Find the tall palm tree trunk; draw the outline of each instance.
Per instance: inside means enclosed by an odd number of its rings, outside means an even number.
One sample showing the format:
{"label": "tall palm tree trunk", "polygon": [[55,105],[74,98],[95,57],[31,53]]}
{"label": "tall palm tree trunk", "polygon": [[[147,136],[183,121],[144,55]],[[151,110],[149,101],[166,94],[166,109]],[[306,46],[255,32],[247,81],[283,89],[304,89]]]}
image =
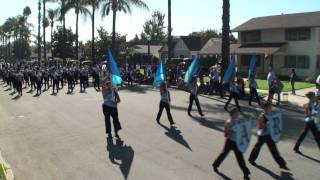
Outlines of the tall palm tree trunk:
{"label": "tall palm tree trunk", "polygon": [[112,48],[112,53],[115,54],[115,45],[116,41],[115,43],[116,39],[116,16],[117,12],[114,8],[113,13],[113,28],[112,33],[113,31],[112,36],[112,45],[111,50]]}
{"label": "tall palm tree trunk", "polygon": [[53,28],[54,24],[53,23],[53,19],[51,23],[51,28],[50,36],[51,38],[50,45],[51,57],[53,61],[53,42],[52,44],[53,36]]}
{"label": "tall palm tree trunk", "polygon": [[42,16],[43,24],[43,48],[44,60],[47,60],[47,56],[46,51],[47,53],[46,44],[46,31],[45,27],[46,13],[46,0],[43,0],[43,18]]}
{"label": "tall palm tree trunk", "polygon": [[38,41],[38,60],[39,64],[41,60],[41,38],[40,33],[41,27],[40,23],[41,25],[41,1],[39,0],[38,5],[38,39],[37,37]]}
{"label": "tall palm tree trunk", "polygon": [[78,53],[79,55],[79,50],[78,35],[78,25],[79,11],[77,11],[76,16],[76,60],[79,60]]}
{"label": "tall palm tree trunk", "polygon": [[228,65],[230,52],[230,28],[229,24],[230,20],[230,0],[223,0],[223,11],[222,20],[223,24],[222,31],[222,51],[221,74],[221,80],[223,83],[223,77]]}
{"label": "tall palm tree trunk", "polygon": [[171,61],[172,53],[172,37],[171,32],[172,34],[171,19],[171,0],[168,0],[168,43],[167,41],[168,45],[167,43],[168,49],[168,61]]}
{"label": "tall palm tree trunk", "polygon": [[[94,38],[95,22],[95,8],[93,5],[92,12],[92,37],[91,52],[92,50],[91,55],[92,62],[93,61],[95,61],[95,51],[94,42]],[[97,63],[96,61],[95,63]]]}

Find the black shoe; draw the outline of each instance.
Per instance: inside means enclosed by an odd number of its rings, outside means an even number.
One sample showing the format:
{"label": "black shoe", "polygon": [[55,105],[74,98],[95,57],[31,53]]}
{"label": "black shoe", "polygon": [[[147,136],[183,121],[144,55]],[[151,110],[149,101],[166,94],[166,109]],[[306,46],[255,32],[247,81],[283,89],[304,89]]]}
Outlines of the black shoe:
{"label": "black shoe", "polygon": [[108,138],[112,138],[112,134],[111,133],[107,133],[108,135],[107,139]]}
{"label": "black shoe", "polygon": [[281,167],[280,165],[280,169],[286,170],[290,170],[286,165],[282,165]]}
{"label": "black shoe", "polygon": [[258,166],[257,165],[254,161],[250,160],[249,159],[249,163],[254,166]]}
{"label": "black shoe", "polygon": [[295,153],[300,154],[302,154],[300,150],[298,149],[300,148],[295,148],[293,149]]}
{"label": "black shoe", "polygon": [[189,111],[188,114],[188,116],[192,117],[192,115]]}
{"label": "black shoe", "polygon": [[245,174],[247,175],[244,175],[244,180],[250,180],[249,174]]}
{"label": "black shoe", "polygon": [[218,167],[214,165],[212,165],[213,169],[215,173],[219,173]]}
{"label": "black shoe", "polygon": [[201,117],[205,116],[202,112],[200,115]]}
{"label": "black shoe", "polygon": [[228,108],[226,106],[224,107],[225,111],[228,111]]}
{"label": "black shoe", "polygon": [[118,133],[115,133],[115,137],[119,139],[120,139],[120,135],[119,137]]}
{"label": "black shoe", "polygon": [[170,126],[176,125],[175,124],[175,122],[170,122]]}

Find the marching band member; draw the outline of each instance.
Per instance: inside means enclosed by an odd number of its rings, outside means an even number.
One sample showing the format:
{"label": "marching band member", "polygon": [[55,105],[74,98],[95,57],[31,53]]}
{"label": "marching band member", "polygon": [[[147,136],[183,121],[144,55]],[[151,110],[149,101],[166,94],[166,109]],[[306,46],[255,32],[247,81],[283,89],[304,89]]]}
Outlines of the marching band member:
{"label": "marching band member", "polygon": [[193,102],[194,101],[195,101],[198,111],[200,115],[200,116],[204,116],[204,114],[202,112],[198,97],[197,98],[198,94],[198,90],[197,79],[195,76],[192,81],[191,87],[189,100],[188,115],[191,116],[192,116],[191,113]]}
{"label": "marching band member", "polygon": [[314,119],[316,115],[315,95],[315,93],[314,92],[310,92],[306,94],[307,99],[308,97],[308,103],[303,107],[305,108],[306,122],[304,130],[297,141],[295,145],[294,150],[295,152],[300,154],[301,153],[299,149],[300,146],[310,129],[318,145],[318,146],[320,150],[320,133],[317,128],[315,123]]}
{"label": "marching band member", "polygon": [[237,85],[236,81],[237,82],[236,78],[235,77],[233,81],[230,81],[229,89],[230,93],[229,98],[224,107],[225,111],[226,110],[228,109],[228,105],[229,105],[232,99],[236,100],[235,101],[235,103],[238,109],[238,111],[240,111],[240,107],[238,102],[239,92]]}
{"label": "marching band member", "polygon": [[115,87],[113,87],[110,81],[106,81],[106,79],[104,79],[102,86],[102,93],[104,101],[103,106],[103,111],[105,118],[106,135],[107,133],[109,138],[113,137],[112,136],[111,131],[111,127],[110,116],[112,117],[113,121],[114,129],[116,138],[120,138],[118,134],[118,131],[122,129],[121,125],[119,121],[118,114],[117,104],[120,103],[120,98],[118,93]]}
{"label": "marching band member", "polygon": [[243,157],[243,153],[238,149],[236,142],[236,130],[233,128],[239,120],[239,111],[235,108],[233,108],[229,113],[229,120],[226,121],[224,125],[224,136],[226,137],[226,141],[223,150],[216,160],[215,160],[213,164],[212,164],[214,171],[218,173],[218,168],[224,160],[230,151],[233,150],[236,156],[236,158],[240,167],[243,172],[244,176],[244,179],[249,179],[250,172],[246,165],[245,161]]}
{"label": "marching band member", "polygon": [[266,116],[268,114],[272,112],[272,107],[270,102],[266,102],[262,104],[263,111],[260,115],[257,120],[258,122],[258,140],[253,149],[251,153],[249,158],[249,162],[253,165],[256,165],[255,161],[257,159],[260,152],[262,146],[266,143],[273,157],[278,164],[281,169],[289,170],[289,169],[286,165],[286,163],[279,153],[276,143],[273,140],[270,134],[270,131],[268,127],[268,120]]}
{"label": "marching band member", "polygon": [[255,74],[252,74],[252,76],[250,76],[249,81],[250,95],[249,102],[249,106],[250,106],[253,104],[251,103],[254,97],[257,99],[257,104],[258,102],[259,106],[261,106],[260,99],[260,98],[257,91],[257,83],[256,81]]}
{"label": "marching band member", "polygon": [[167,86],[165,82],[162,82],[160,85],[160,93],[161,99],[159,107],[159,112],[158,112],[156,120],[158,124],[160,124],[160,120],[162,113],[163,109],[165,108],[166,110],[168,119],[170,123],[170,125],[174,125],[175,124],[172,118],[172,116],[170,110],[170,106],[171,100],[170,93],[167,88]]}

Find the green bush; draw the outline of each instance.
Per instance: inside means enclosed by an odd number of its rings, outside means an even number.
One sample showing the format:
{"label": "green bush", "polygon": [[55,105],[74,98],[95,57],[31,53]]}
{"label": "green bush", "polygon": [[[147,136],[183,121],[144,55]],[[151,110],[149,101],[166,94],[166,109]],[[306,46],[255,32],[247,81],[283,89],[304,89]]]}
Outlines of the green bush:
{"label": "green bush", "polygon": [[315,83],[317,77],[315,76],[311,76],[307,77],[304,81],[310,83]]}

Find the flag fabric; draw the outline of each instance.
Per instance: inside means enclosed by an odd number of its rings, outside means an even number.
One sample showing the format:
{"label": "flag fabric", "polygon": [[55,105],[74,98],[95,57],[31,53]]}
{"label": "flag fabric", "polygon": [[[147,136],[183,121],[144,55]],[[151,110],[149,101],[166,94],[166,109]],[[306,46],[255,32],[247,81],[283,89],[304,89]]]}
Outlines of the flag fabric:
{"label": "flag fabric", "polygon": [[250,76],[252,76],[254,71],[255,71],[256,67],[256,64],[257,60],[255,55],[253,55],[250,62],[250,66],[248,72],[248,79],[252,77]]}
{"label": "flag fabric", "polygon": [[235,68],[235,58],[236,57],[232,56],[230,58],[229,64],[227,70],[224,75],[223,80],[223,84],[225,84],[229,83],[231,79],[233,74],[234,74]]}
{"label": "flag fabric", "polygon": [[199,58],[197,57],[195,57],[190,65],[191,66],[189,66],[184,78],[184,82],[187,84],[191,82],[192,78],[194,77],[197,72],[199,68]]}
{"label": "flag fabric", "polygon": [[108,53],[107,55],[108,59],[107,64],[108,62],[109,69],[111,72],[111,80],[112,84],[116,86],[120,86],[122,84],[122,80],[118,66],[114,58],[110,49],[108,49]]}
{"label": "flag fabric", "polygon": [[163,61],[161,60],[159,65],[158,65],[154,79],[154,81],[153,85],[157,87],[160,87],[160,84],[165,81],[165,66]]}

